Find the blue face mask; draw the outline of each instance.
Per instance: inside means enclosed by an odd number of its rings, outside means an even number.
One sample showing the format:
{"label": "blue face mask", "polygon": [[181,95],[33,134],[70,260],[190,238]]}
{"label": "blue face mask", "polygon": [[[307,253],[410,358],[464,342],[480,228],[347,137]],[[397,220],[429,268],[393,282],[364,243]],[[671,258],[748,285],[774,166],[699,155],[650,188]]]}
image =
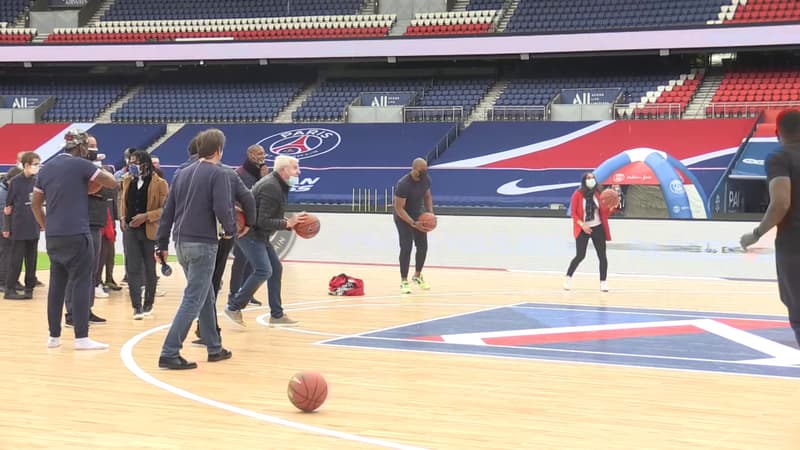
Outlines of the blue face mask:
{"label": "blue face mask", "polygon": [[290,187],[293,186],[294,186],[299,183],[299,177],[297,176],[290,176],[288,180],[287,179],[287,183]]}
{"label": "blue face mask", "polygon": [[128,170],[131,176],[135,177],[139,177],[141,174],[140,166],[137,164],[131,164],[128,166]]}

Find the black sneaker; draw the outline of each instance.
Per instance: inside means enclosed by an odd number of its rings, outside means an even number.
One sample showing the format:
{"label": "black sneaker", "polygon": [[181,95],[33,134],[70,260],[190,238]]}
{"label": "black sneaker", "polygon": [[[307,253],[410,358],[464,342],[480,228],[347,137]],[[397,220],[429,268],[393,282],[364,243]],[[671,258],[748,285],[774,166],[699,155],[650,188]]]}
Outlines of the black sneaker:
{"label": "black sneaker", "polygon": [[4,294],[4,299],[9,300],[24,300],[29,298],[24,295],[25,294],[21,294],[15,290],[7,290]]}
{"label": "black sneaker", "polygon": [[220,352],[211,354],[208,355],[208,362],[217,362],[229,359],[232,357],[232,352],[226,349],[222,348]]}
{"label": "black sneaker", "polygon": [[160,369],[179,370],[184,370],[193,369],[197,368],[197,362],[189,362],[180,355],[172,358],[159,357],[158,365]]}
{"label": "black sneaker", "polygon": [[25,300],[26,299],[33,299],[33,289],[26,289],[24,293]]}
{"label": "black sneaker", "polygon": [[102,318],[96,315],[91,311],[90,310],[89,321],[92,324],[104,324],[108,321],[104,318]]}
{"label": "black sneaker", "polygon": [[15,286],[15,290],[24,290],[25,288],[25,286],[18,282],[17,282]]}
{"label": "black sneaker", "polygon": [[191,342],[192,345],[196,347],[207,347],[207,346],[202,339],[196,339]]}
{"label": "black sneaker", "polygon": [[261,306],[262,304],[263,303],[259,301],[254,298],[252,298],[249,300],[249,304],[255,305],[257,306]]}
{"label": "black sneaker", "polygon": [[115,291],[120,291],[123,289],[113,281],[112,281],[105,283],[105,287],[110,290]]}
{"label": "black sneaker", "polygon": [[69,328],[73,328],[74,327],[74,323],[72,318],[70,317],[65,317],[65,327]]}
{"label": "black sneaker", "polygon": [[142,309],[144,316],[148,316],[152,315],[153,305],[144,305],[143,310]]}
{"label": "black sneaker", "polygon": [[144,313],[142,308],[140,307],[136,307],[134,308],[133,319],[136,320],[142,320],[144,317]]}
{"label": "black sneaker", "polygon": [[45,286],[44,283],[43,283],[37,279],[35,283],[35,287],[43,287]]}

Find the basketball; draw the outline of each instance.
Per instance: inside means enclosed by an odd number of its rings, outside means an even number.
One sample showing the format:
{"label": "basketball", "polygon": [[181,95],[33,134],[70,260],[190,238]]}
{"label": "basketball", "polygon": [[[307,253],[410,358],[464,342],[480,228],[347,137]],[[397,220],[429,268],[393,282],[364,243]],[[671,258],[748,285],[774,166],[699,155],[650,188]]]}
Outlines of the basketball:
{"label": "basketball", "polygon": [[612,209],[619,205],[619,195],[614,189],[608,188],[601,192],[600,198],[601,202],[604,207],[608,209]]}
{"label": "basketball", "polygon": [[294,375],[289,381],[287,389],[287,395],[292,404],[300,410],[306,412],[312,412],[321,406],[325,401],[327,397],[328,391],[327,383],[321,374],[314,372],[301,372]]}
{"label": "basketball", "polygon": [[88,194],[95,194],[101,190],[102,189],[102,185],[94,180],[90,180],[88,184]]}
{"label": "basketball", "polygon": [[294,228],[295,233],[299,236],[305,239],[310,239],[317,235],[320,229],[320,223],[318,217],[312,214],[307,214],[306,221],[302,223],[297,224]]}
{"label": "basketball", "polygon": [[428,212],[424,212],[418,217],[417,222],[421,225],[424,230],[428,231],[432,231],[436,228],[437,224],[437,220],[436,216],[432,213]]}
{"label": "basketball", "polygon": [[246,223],[246,217],[242,209],[238,206],[236,206],[235,209],[235,215],[237,230],[237,232],[241,232],[241,230],[245,227]]}

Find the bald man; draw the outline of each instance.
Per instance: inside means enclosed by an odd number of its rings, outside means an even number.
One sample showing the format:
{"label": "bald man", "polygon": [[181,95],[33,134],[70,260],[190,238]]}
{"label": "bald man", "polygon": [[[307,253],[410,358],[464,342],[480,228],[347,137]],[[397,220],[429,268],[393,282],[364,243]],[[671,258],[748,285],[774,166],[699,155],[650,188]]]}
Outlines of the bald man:
{"label": "bald man", "polygon": [[782,148],[770,155],[765,162],[770,202],[760,224],[751,232],[743,235],[739,241],[745,251],[772,228],[778,226],[775,241],[775,253],[778,285],[780,299],[787,308],[790,325],[794,332],[797,343],[800,345],[800,199],[800,144],[800,110],[786,110],[779,115],[777,121],[777,131]]}
{"label": "bald man", "polygon": [[425,291],[431,288],[421,274],[426,258],[428,246],[426,230],[420,225],[416,221],[423,212],[433,213],[433,203],[431,191],[431,180],[428,174],[427,160],[417,157],[412,163],[411,171],[402,177],[396,184],[394,194],[394,219],[398,232],[400,248],[399,258],[401,279],[401,294],[411,294],[408,278],[412,245],[416,247],[415,262],[415,271],[412,282]]}

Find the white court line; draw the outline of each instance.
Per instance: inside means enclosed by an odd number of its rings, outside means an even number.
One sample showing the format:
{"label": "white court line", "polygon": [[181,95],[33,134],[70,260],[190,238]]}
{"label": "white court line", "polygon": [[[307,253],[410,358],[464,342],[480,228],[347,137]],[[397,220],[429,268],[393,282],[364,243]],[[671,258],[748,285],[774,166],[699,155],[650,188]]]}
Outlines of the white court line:
{"label": "white court line", "polygon": [[[694,325],[711,333],[768,355],[772,356],[774,360],[783,365],[791,365],[800,364],[800,350],[787,346],[710,319],[697,320]],[[761,359],[757,360],[743,361],[749,363],[756,363],[760,364],[764,361]]]}
{"label": "white court line", "polygon": [[168,328],[171,324],[165,324],[140,333],[126,342],[120,351],[122,360],[127,369],[147,383],[176,395],[210,406],[237,414],[259,420],[320,435],[388,448],[403,450],[423,450],[423,448],[372,438],[357,435],[314,426],[288,420],[260,413],[204,397],[159,380],[143,370],[135,361],[132,353],[135,346],[145,337]]}

